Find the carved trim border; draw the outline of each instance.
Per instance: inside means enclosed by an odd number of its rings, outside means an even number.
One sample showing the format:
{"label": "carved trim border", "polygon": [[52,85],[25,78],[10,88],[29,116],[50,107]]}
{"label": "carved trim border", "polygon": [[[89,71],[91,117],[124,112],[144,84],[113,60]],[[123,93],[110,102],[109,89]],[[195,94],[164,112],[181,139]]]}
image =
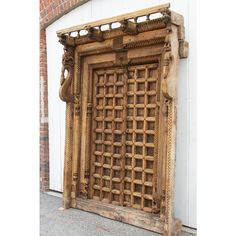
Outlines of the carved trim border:
{"label": "carved trim border", "polygon": [[[168,10],[169,6],[161,7],[160,13],[163,15],[160,19],[150,20],[147,8],[144,12],[148,19],[144,22],[138,24],[137,21],[130,23],[126,21],[122,23],[120,28],[116,29],[111,28],[107,31],[102,32],[100,26],[96,27],[87,27],[88,35],[80,37],[73,37],[68,29],[63,30],[58,33],[60,43],[64,45],[64,53],[62,59],[62,65],[60,87],[59,95],[62,101],[66,102],[66,128],[65,151],[64,174],[63,204],[64,208],[77,207],[77,201],[78,191],[86,196],[86,183],[78,184],[80,174],[78,169],[79,157],[80,137],[79,133],[81,129],[80,125],[81,95],[81,88],[80,84],[81,78],[81,64],[84,56],[113,52],[119,50],[131,50],[135,48],[157,45],[161,50],[159,56],[151,55],[145,59],[148,62],[154,61],[162,54],[161,67],[161,90],[163,99],[166,99],[166,108],[162,111],[166,124],[166,135],[162,138],[167,150],[163,150],[163,165],[163,169],[164,183],[161,183],[162,191],[159,195],[159,199],[161,206],[161,212],[160,219],[164,226],[163,231],[166,236],[179,235],[181,228],[181,222],[175,220],[173,212],[174,186],[175,152],[176,120],[176,105],[177,93],[176,89],[177,69],[179,59],[188,57],[188,44],[184,38],[184,22],[182,16],[174,12]],[[126,43],[117,41],[118,45],[109,44],[114,38],[135,37],[144,32],[154,31],[164,33],[148,39],[139,40],[137,39]],[[133,65],[141,62],[137,57],[127,62],[128,64]],[[88,114],[92,113],[89,104],[87,110]],[[90,45],[86,49],[85,45]],[[75,27],[76,29],[81,27]]]}

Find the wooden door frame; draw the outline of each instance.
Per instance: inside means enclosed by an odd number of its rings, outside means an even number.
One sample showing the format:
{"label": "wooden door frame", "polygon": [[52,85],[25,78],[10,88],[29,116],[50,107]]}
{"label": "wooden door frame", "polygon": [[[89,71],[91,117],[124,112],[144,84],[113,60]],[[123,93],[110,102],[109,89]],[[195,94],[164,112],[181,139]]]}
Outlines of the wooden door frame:
{"label": "wooden door frame", "polygon": [[[176,136],[177,72],[178,63],[180,58],[186,58],[188,54],[188,44],[184,38],[184,21],[182,16],[169,10],[170,4],[165,4],[124,15],[69,28],[57,32],[60,41],[64,46],[64,53],[62,59],[61,84],[59,95],[62,100],[66,103],[66,128],[65,151],[64,174],[63,203],[64,208],[70,207],[83,209],[97,213],[104,212],[104,216],[132,224],[158,232],[170,236],[179,234],[181,226],[181,222],[174,219],[173,205],[174,193],[175,154]],[[89,130],[81,123],[82,118],[90,122],[92,110],[92,106],[91,101],[85,100],[89,97],[89,76],[88,72],[89,65],[95,64],[106,61],[112,65],[143,63],[151,61],[160,56],[161,56],[161,92],[164,99],[160,112],[162,119],[162,128],[159,132],[159,137],[161,144],[158,151],[162,157],[158,159],[158,165],[164,168],[158,169],[158,177],[165,180],[159,186],[162,191],[158,193],[161,198],[161,208],[160,217],[150,216],[150,223],[153,227],[135,221],[135,218],[131,219],[126,218],[121,209],[111,215],[109,212],[109,206],[102,205],[97,212],[91,207],[90,202],[95,206],[96,202],[90,200],[86,204],[87,186],[88,182],[87,178],[88,164],[85,159],[86,152],[85,148],[84,137],[89,135]],[[150,20],[150,14],[160,13],[161,17],[155,20]],[[147,16],[147,21],[140,23],[137,22],[137,18],[141,16]],[[120,22],[122,26],[117,29],[113,29],[111,24],[115,22]],[[100,27],[104,25],[109,25],[109,30],[102,31]],[[86,30],[87,34],[83,36],[79,35],[81,30]],[[72,36],[73,32],[78,32],[77,36]],[[129,20],[134,18],[134,22]],[[149,55],[146,54],[148,48]],[[99,61],[99,57],[104,58]]]}

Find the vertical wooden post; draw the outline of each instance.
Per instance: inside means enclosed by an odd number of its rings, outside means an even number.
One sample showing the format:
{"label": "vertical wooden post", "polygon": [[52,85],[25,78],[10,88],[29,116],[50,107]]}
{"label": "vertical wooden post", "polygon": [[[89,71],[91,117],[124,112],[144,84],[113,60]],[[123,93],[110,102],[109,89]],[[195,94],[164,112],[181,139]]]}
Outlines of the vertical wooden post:
{"label": "vertical wooden post", "polygon": [[75,60],[74,80],[73,99],[74,106],[73,111],[73,149],[72,170],[72,178],[71,201],[71,205],[72,207],[76,207],[76,201],[78,186],[78,167],[79,163],[80,137],[79,128],[80,130],[80,99],[80,62],[79,58],[80,58],[76,51],[74,56]]}
{"label": "vertical wooden post", "polygon": [[182,226],[180,221],[176,221],[174,218],[174,186],[175,164],[176,138],[176,112],[177,90],[177,68],[179,61],[179,51],[178,30],[178,26],[171,24],[171,31],[169,35],[169,42],[168,42],[171,46],[171,52],[166,52],[166,56],[164,58],[166,61],[163,70],[164,76],[166,76],[163,81],[163,86],[162,91],[167,100],[167,118],[166,122],[167,128],[166,146],[165,159],[165,208],[165,222],[164,231],[166,236],[170,236],[179,235]]}
{"label": "vertical wooden post", "polygon": [[63,206],[65,209],[70,208],[71,202],[71,185],[72,165],[72,145],[73,135],[72,137],[73,124],[72,120],[73,104],[70,102],[69,101],[66,105],[66,129],[65,148],[64,167],[64,173],[63,192]]}
{"label": "vertical wooden post", "polygon": [[[64,49],[64,53],[62,59],[61,81],[60,82],[61,86],[60,88],[59,95],[62,100],[66,102],[66,129],[65,146],[64,169],[63,195],[63,207],[68,209],[71,205],[71,190],[72,162],[72,158],[73,152],[72,148],[73,138],[73,95],[72,97],[73,91],[73,83],[74,61],[74,57],[73,53],[74,51],[73,47],[65,46]],[[63,36],[60,40],[63,44],[64,41]]]}
{"label": "vertical wooden post", "polygon": [[[90,73],[92,73],[92,70],[89,70],[89,73],[88,80],[89,78],[88,85],[88,92],[87,111],[87,138],[86,145],[89,147],[91,144],[91,139],[92,133],[91,135],[92,123],[92,115],[93,107],[92,88],[93,83],[92,79],[92,75]],[[87,148],[86,151],[85,169],[84,173],[85,181],[85,195],[88,196],[88,193],[89,189],[88,189],[90,173],[90,164],[91,158],[90,158],[92,155],[91,148]]]}

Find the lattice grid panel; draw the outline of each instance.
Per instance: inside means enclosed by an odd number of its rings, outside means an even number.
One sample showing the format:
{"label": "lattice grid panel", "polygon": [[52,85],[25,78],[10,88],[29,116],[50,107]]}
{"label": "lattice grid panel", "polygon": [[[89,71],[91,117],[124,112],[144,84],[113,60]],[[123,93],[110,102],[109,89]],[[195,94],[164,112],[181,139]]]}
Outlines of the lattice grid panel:
{"label": "lattice grid panel", "polygon": [[94,173],[93,198],[106,202],[110,202],[114,204],[122,205],[121,191],[122,191],[121,181],[122,175],[121,171],[122,169],[121,161],[122,157],[124,138],[124,108],[124,78],[123,69],[117,69],[115,70],[100,70],[95,72],[95,104],[94,114],[95,132],[95,152]]}
{"label": "lattice grid panel", "polygon": [[133,207],[148,212],[152,212],[153,204],[153,197],[156,190],[156,178],[155,161],[157,161],[157,149],[158,117],[159,96],[158,69],[157,64],[128,67],[128,73],[121,69],[117,69],[96,70],[94,74],[94,81],[93,94],[94,98],[93,127],[93,138],[92,145],[94,145],[93,167],[92,196],[94,199],[109,203],[125,206]]}

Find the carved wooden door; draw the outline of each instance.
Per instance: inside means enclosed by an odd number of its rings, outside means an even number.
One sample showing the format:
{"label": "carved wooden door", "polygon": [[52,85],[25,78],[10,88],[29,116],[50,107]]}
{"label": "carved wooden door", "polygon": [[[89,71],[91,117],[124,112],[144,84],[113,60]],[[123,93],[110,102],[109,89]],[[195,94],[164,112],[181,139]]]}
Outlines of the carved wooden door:
{"label": "carved wooden door", "polygon": [[93,108],[92,137],[91,141],[92,153],[90,184],[89,196],[94,199],[108,203],[140,209],[147,212],[158,212],[159,208],[155,199],[155,194],[157,191],[157,172],[156,167],[157,163],[158,141],[159,105],[160,107],[160,90],[158,63],[132,66],[125,68],[104,68],[93,71]]}
{"label": "carved wooden door", "polygon": [[[63,202],[65,208],[73,207],[85,210],[171,236],[179,234],[181,223],[173,219],[173,201],[175,153],[176,111],[176,77],[178,60],[187,56],[187,44],[184,40],[184,34],[183,17],[168,10],[170,5],[166,4],[137,12],[59,31],[58,35],[61,43],[65,46],[64,50],[61,80],[60,98],[67,103],[66,118],[66,133]],[[150,15],[157,12],[161,14],[160,18],[151,20]],[[112,29],[112,24],[120,21],[121,27]],[[146,16],[146,21],[138,23],[136,18]],[[88,34],[81,36],[79,30],[86,30]],[[104,25],[109,26],[108,30],[101,30]],[[77,36],[71,36],[73,32],[77,32]],[[69,72],[65,78],[65,71]]]}

